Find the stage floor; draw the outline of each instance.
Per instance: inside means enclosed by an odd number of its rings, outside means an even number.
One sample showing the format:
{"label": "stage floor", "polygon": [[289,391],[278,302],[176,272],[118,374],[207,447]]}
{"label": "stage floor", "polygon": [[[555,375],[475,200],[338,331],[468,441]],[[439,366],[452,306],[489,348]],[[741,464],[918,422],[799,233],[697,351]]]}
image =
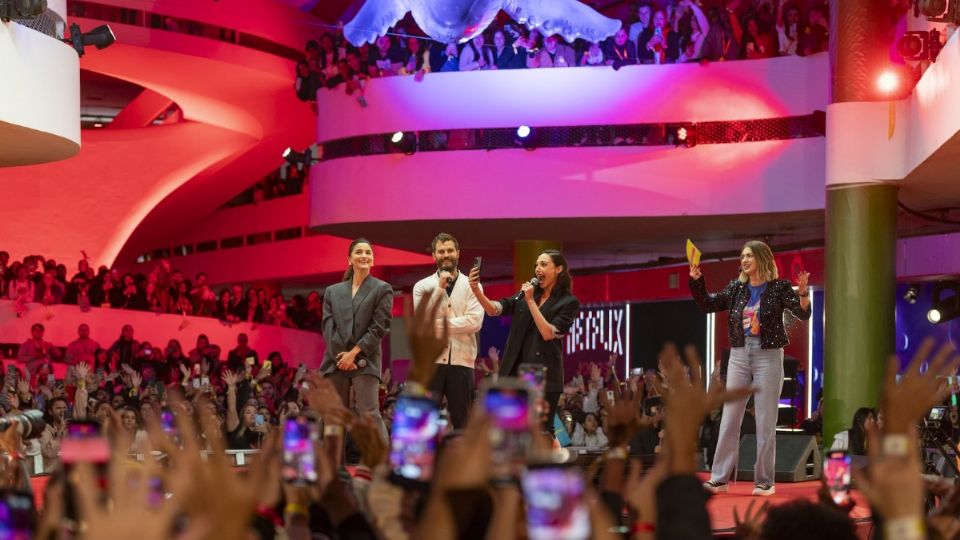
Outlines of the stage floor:
{"label": "stage floor", "polygon": [[[742,518],[750,501],[757,501],[754,505],[755,509],[765,501],[769,501],[771,505],[778,505],[800,498],[816,500],[820,481],[796,483],[776,483],[776,494],[769,497],[755,497],[751,495],[754,485],[750,480],[731,483],[729,492],[711,497],[708,506],[715,537],[722,538],[732,538],[735,525],[733,511],[736,507]],[[858,522],[858,532],[861,538],[866,539],[870,528],[870,511],[863,496],[855,491],[851,494],[857,505],[851,513],[851,517]],[[702,474],[704,480],[710,479],[707,474]]]}

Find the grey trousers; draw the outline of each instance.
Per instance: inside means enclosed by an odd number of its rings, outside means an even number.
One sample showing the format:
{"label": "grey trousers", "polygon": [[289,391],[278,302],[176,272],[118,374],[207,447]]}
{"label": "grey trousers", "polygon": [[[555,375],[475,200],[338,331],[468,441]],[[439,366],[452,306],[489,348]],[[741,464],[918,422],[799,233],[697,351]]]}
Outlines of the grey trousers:
{"label": "grey trousers", "polygon": [[[757,434],[757,456],[754,479],[756,484],[774,484],[774,471],[776,447],[776,426],[778,415],[778,405],[783,383],[783,349],[761,349],[759,338],[747,338],[745,347],[732,348],[728,365],[726,386],[729,390],[753,386]],[[724,406],[715,456],[710,480],[727,483],[735,468],[738,458],[740,431],[748,398],[727,402]]]}
{"label": "grey trousers", "polygon": [[380,382],[378,378],[372,375],[359,375],[351,377],[343,372],[335,372],[327,375],[333,384],[345,405],[350,409],[350,387],[353,386],[355,401],[352,407],[358,414],[369,413],[377,420],[382,435],[385,441],[390,441],[389,436],[379,409],[379,388]]}

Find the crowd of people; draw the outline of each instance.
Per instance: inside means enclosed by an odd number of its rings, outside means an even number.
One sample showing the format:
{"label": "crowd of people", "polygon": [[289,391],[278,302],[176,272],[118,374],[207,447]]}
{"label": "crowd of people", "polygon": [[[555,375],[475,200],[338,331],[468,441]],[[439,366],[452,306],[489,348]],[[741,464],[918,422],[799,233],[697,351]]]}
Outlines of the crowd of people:
{"label": "crowd of people", "polygon": [[245,322],[319,331],[322,308],[320,295],[315,290],[306,296],[296,295],[287,300],[281,292],[269,292],[263,288],[244,288],[238,285],[216,290],[210,285],[207,273],[199,272],[192,281],[182,271],[171,268],[168,259],[161,260],[149,274],[122,272],[102,266],[95,270],[86,257],[79,261],[76,273],[70,278],[66,266],[39,255],[28,255],[21,261],[12,261],[8,252],[0,250],[0,297],[14,301],[18,317],[30,310],[30,303],[76,305],[84,311],[92,307],[103,307],[216,318],[227,324]]}
{"label": "crowd of people", "polygon": [[821,1],[770,0],[703,2],[688,0],[670,0],[664,3],[641,1],[636,6],[633,20],[626,21],[615,35],[600,43],[590,43],[580,39],[568,44],[558,35],[545,36],[514,23],[496,25],[464,44],[440,43],[423,37],[419,30],[398,28],[370,44],[356,47],[345,41],[340,33],[326,33],[306,44],[304,59],[297,64],[296,92],[303,101],[314,101],[317,89],[344,86],[348,94],[356,94],[362,105],[365,85],[370,78],[405,75],[421,78],[427,73],[436,72],[588,66],[611,66],[615,69],[632,64],[658,64],[766,58],[778,56],[803,56],[826,51],[829,39],[828,3]]}
{"label": "crowd of people", "polygon": [[[646,469],[627,455],[627,444],[654,424],[645,412],[639,385],[618,385],[600,424],[609,443],[601,471],[573,469],[585,488],[562,508],[531,495],[528,485],[495,480],[490,420],[480,408],[473,410],[465,429],[440,436],[436,472],[427,486],[402,486],[390,481],[388,458],[391,448],[371,417],[354,413],[329,379],[315,372],[292,367],[272,354],[272,366],[257,359],[240,338],[224,363],[202,338],[189,354],[170,346],[176,368],[167,369],[160,386],[147,383],[156,356],[143,354],[149,344],[137,343],[130,328],[106,351],[89,343],[82,329],[79,339],[67,347],[71,372],[64,381],[48,377],[49,362],[32,358],[34,371],[6,370],[1,403],[9,414],[40,406],[47,424],[41,436],[23,441],[19,429],[4,430],[0,445],[10,456],[0,464],[3,487],[30,491],[21,458],[37,450],[53,455],[72,426],[96,417],[112,450],[108,465],[79,459],[68,467],[53,465],[41,512],[21,524],[7,517],[4,526],[47,539],[67,534],[85,538],[313,538],[519,538],[543,525],[543,511],[573,526],[585,516],[586,529],[569,538],[713,538],[706,493],[696,475],[699,429],[705,417],[728,401],[744,398],[750,389],[726,390],[721,380],[702,382],[695,348],[664,348],[658,379],[650,381],[659,398],[662,444],[654,465]],[[960,527],[955,510],[959,495],[955,488],[923,483],[915,423],[947,395],[940,378],[958,367],[953,349],[947,345],[933,355],[933,341],[927,341],[900,377],[894,377],[899,364],[893,359],[880,401],[884,422],[868,426],[866,435],[870,466],[856,474],[857,486],[871,504],[875,525],[887,539],[955,538]],[[858,538],[850,505],[836,505],[826,492],[817,502],[805,499],[735,514],[740,538]],[[289,480],[284,439],[266,418],[288,418],[303,413],[323,419],[323,442],[312,447],[317,479],[307,485]],[[407,319],[413,355],[410,384],[427,385],[438,366],[436,359],[449,343],[435,328],[440,302],[433,302]],[[244,475],[235,473],[223,450],[258,447],[260,451]],[[556,455],[538,422],[528,422],[536,462]],[[601,396],[602,367],[591,366],[586,393]],[[36,351],[47,350],[41,328],[35,328]],[[130,461],[130,449],[143,454],[143,462]]]}

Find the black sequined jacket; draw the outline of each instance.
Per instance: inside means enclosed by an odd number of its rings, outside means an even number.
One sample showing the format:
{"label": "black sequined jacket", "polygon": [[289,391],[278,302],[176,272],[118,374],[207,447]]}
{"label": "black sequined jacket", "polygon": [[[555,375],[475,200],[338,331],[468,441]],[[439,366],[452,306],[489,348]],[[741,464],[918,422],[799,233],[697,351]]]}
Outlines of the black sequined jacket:
{"label": "black sequined jacket", "polygon": [[[799,297],[787,280],[771,280],[761,296],[759,314],[761,331],[760,340],[762,349],[775,349],[782,348],[788,344],[789,340],[784,327],[784,313],[787,309],[795,316],[802,320],[810,319],[811,313],[809,307],[805,311],[801,306]],[[750,295],[747,284],[734,279],[722,291],[716,294],[707,293],[704,277],[697,280],[689,279],[689,285],[693,298],[702,311],[709,313],[728,310],[728,336],[731,347],[744,347],[745,337],[742,320],[743,311],[749,300]]]}

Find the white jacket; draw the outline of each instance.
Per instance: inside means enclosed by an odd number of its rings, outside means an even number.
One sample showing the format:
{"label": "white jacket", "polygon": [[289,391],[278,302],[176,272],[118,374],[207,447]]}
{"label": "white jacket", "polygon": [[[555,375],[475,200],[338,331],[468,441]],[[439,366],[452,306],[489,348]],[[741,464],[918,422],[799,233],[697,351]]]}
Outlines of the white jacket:
{"label": "white jacket", "polygon": [[438,316],[438,330],[442,331],[443,317],[448,319],[449,344],[437,361],[438,363],[462,366],[473,369],[478,351],[477,334],[482,326],[484,310],[470,288],[468,277],[463,272],[459,272],[451,294],[447,299],[446,291],[439,288],[439,279],[436,273],[417,282],[413,290],[413,303],[415,309],[423,299],[441,295],[446,300],[440,308]]}

